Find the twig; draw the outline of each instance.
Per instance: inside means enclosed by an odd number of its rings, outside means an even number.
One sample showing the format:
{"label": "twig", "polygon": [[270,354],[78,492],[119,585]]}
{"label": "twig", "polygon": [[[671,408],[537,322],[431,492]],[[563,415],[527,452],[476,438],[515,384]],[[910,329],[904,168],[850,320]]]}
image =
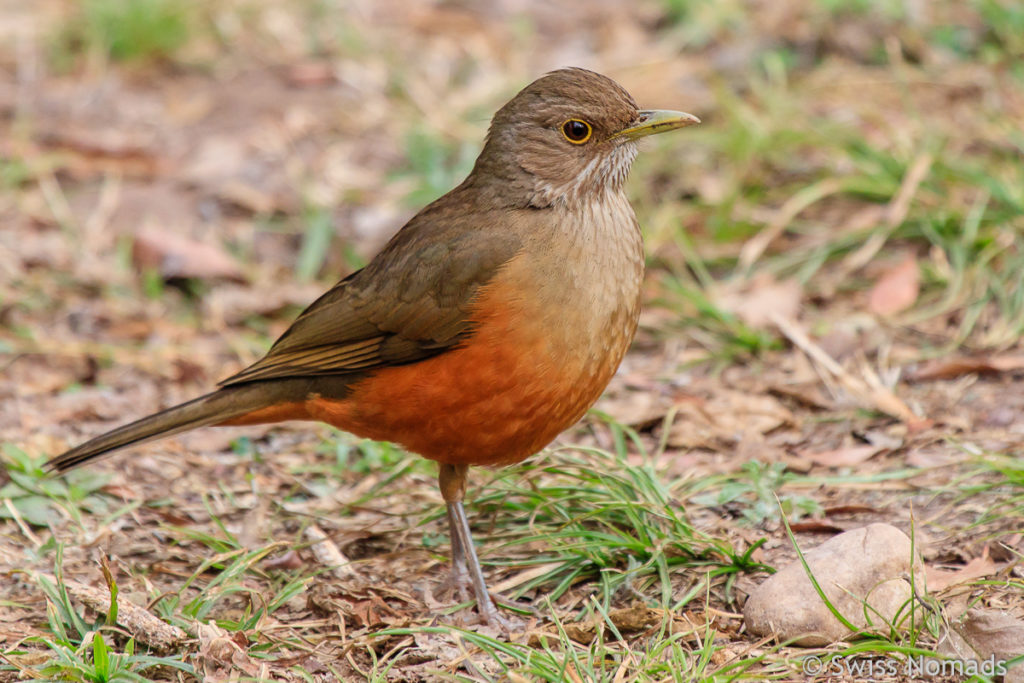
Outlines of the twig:
{"label": "twig", "polygon": [[331,573],[337,578],[348,578],[356,575],[355,571],[351,566],[350,561],[318,526],[312,525],[305,529],[306,538],[312,542],[310,549],[318,562],[328,568]]}
{"label": "twig", "polygon": [[863,404],[897,418],[909,424],[919,424],[923,421],[898,397],[889,389],[881,384],[880,380],[868,382],[849,373],[822,348],[812,341],[796,321],[772,313],[771,318],[782,334],[805,353],[814,362],[837,379],[842,386]]}
{"label": "twig", "polygon": [[838,178],[827,178],[798,192],[791,197],[777,210],[768,226],[746,242],[742,248],[738,259],[740,268],[744,272],[748,271],[767,248],[789,225],[800,212],[825,197],[840,191],[843,186]]}
{"label": "twig", "polygon": [[[128,631],[139,641],[147,644],[160,651],[167,651],[188,638],[187,633],[178,627],[165,622],[145,609],[122,597],[117,600],[117,623]],[[69,594],[97,613],[106,614],[110,613],[110,593],[81,583],[65,579],[63,583]]]}
{"label": "twig", "polygon": [[870,236],[858,250],[850,254],[839,264],[836,278],[841,279],[858,270],[871,261],[888,240],[894,230],[905,220],[914,196],[930,170],[934,159],[930,152],[923,152],[916,157],[904,177],[897,193],[886,207],[884,218],[885,226]]}
{"label": "twig", "polygon": [[5,498],[3,501],[4,505],[19,528],[28,540],[33,543],[34,547],[37,549],[42,545],[42,541],[33,533],[31,529],[24,521],[10,498]]}

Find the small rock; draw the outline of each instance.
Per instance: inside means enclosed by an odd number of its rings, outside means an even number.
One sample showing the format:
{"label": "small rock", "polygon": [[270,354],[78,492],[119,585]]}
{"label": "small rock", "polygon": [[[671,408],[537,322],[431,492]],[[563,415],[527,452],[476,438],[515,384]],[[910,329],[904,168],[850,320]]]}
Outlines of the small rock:
{"label": "small rock", "polygon": [[1005,663],[1024,655],[1024,622],[1007,613],[991,610],[969,609],[960,621],[952,623],[954,631],[968,643],[972,652],[966,657],[978,661],[986,661],[997,662],[1008,669],[1004,676],[1004,683],[1021,683],[1024,679],[1024,664],[1018,663],[1008,666]]}
{"label": "small rock", "polygon": [[[880,523],[842,533],[803,554],[814,577],[833,606],[850,622],[859,628],[867,626],[864,601],[871,605],[870,621],[878,629],[902,610],[912,594],[910,583],[904,578],[911,570],[912,541],[900,530],[890,525]],[[851,633],[831,612],[819,596],[799,560],[769,578],[752,592],[744,607],[745,627],[753,634],[763,636],[772,635],[800,646],[823,646],[848,637]]]}

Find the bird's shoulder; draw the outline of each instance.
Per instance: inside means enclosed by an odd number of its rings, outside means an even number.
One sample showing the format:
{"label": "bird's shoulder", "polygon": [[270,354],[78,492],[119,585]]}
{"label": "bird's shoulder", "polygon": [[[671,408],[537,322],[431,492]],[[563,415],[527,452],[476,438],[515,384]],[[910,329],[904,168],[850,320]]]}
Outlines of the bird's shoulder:
{"label": "bird's shoulder", "polygon": [[472,306],[479,292],[523,247],[523,218],[514,211],[476,208],[472,203],[441,199],[416,214],[365,267],[344,278],[305,309],[271,348],[267,355],[241,372],[221,382],[222,386],[282,377],[345,374],[424,359],[456,345],[471,331]]}

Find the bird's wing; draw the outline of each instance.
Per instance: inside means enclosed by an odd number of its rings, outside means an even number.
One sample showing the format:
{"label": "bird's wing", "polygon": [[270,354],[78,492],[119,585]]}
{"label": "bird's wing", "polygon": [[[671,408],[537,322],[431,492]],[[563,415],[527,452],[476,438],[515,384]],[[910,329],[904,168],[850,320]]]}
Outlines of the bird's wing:
{"label": "bird's wing", "polygon": [[433,210],[429,208],[409,222],[366,267],[347,277],[310,305],[259,361],[220,383],[224,386],[274,378],[342,375],[423,360],[459,344],[471,330],[470,310],[479,288],[490,280],[520,249],[520,239],[507,231],[487,230],[492,215]]}

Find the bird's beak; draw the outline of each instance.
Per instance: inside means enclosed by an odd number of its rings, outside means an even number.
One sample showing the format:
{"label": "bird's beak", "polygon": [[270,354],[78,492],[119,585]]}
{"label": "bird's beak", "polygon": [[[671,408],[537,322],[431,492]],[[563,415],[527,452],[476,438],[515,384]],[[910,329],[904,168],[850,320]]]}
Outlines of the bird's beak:
{"label": "bird's beak", "polygon": [[619,139],[632,140],[701,123],[697,117],[688,113],[669,110],[645,110],[640,112],[634,124],[612,135],[609,139],[614,140]]}

